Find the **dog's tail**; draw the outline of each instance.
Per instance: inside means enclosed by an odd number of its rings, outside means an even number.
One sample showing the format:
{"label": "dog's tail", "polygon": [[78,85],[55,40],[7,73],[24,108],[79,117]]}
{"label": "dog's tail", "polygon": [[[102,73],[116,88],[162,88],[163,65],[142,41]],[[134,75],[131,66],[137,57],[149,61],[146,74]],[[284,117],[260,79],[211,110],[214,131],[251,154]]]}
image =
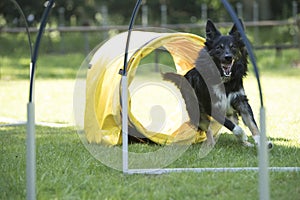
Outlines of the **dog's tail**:
{"label": "dog's tail", "polygon": [[169,72],[167,73],[162,73],[162,76],[164,80],[169,81],[175,84],[175,85],[180,91],[184,100],[186,105],[186,109],[190,118],[190,120],[191,124],[197,127],[199,126],[200,112],[198,109],[199,107],[197,98],[194,91],[192,87],[185,77],[175,73]]}

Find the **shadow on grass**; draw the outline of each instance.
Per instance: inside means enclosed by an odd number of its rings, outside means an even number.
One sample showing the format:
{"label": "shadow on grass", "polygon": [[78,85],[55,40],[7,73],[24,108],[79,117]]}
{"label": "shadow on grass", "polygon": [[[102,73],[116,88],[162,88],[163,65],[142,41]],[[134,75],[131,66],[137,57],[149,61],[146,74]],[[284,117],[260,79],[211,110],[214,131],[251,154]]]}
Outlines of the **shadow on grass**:
{"label": "shadow on grass", "polygon": [[[257,148],[243,147],[233,134],[223,133],[219,137],[215,146],[208,155],[202,158],[199,155],[202,143],[197,144],[193,144],[175,161],[168,167],[232,167],[254,167],[258,166],[257,154],[258,154]],[[71,155],[76,160],[81,157],[85,157],[85,159],[92,158],[93,156],[89,154],[79,137],[74,127],[62,128],[54,128],[38,126],[36,128],[36,137],[37,151],[38,159],[47,156],[47,162],[60,162],[65,159],[64,156],[67,156],[69,160]],[[291,139],[283,138],[269,138],[274,143],[274,147],[269,153],[269,158],[270,166],[275,167],[293,167],[300,166],[300,152],[299,143]],[[2,151],[2,155],[12,155],[19,157],[24,157],[25,153],[26,127],[24,126],[20,126],[16,127],[9,127],[1,128],[0,131]],[[129,151],[141,153],[152,152],[164,147],[163,145],[159,145],[152,143],[135,143],[129,145]],[[58,153],[61,156],[57,157]],[[253,143],[252,139],[249,140]]]}

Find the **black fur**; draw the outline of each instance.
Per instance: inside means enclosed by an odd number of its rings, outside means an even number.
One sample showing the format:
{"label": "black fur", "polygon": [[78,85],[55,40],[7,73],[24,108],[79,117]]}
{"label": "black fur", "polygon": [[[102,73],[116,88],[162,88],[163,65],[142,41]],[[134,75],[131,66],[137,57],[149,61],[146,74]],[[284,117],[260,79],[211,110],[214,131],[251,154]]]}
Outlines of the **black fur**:
{"label": "black fur", "polygon": [[[247,74],[247,55],[247,51],[235,24],[233,26],[228,35],[222,35],[215,26],[212,21],[208,20],[206,26],[206,37],[205,48],[199,52],[199,56],[195,64],[196,67],[187,72],[184,76],[193,89],[197,98],[200,112],[200,119],[193,119],[194,114],[190,117],[192,123],[200,129],[209,132],[209,117],[211,116],[217,121],[222,124],[236,135],[244,144],[249,145],[247,141],[247,137],[242,129],[238,125],[238,116],[241,116],[244,122],[249,128],[253,135],[256,143],[259,143],[258,139],[259,131],[256,124],[251,107],[248,102],[248,99],[244,91],[243,83],[243,79]],[[176,74],[168,73],[163,75],[165,80],[169,80],[173,82],[179,87],[187,106],[188,114],[195,112],[189,105],[189,99],[186,98],[187,94],[186,88],[181,88],[178,82],[180,75]]]}

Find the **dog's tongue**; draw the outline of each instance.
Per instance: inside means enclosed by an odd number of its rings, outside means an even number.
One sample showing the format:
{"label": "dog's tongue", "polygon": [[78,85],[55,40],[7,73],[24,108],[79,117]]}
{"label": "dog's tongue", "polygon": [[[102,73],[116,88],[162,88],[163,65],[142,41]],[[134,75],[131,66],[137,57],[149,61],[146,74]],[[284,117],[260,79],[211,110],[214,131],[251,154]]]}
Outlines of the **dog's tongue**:
{"label": "dog's tongue", "polygon": [[225,76],[230,76],[231,72],[231,64],[227,65],[224,65],[223,69],[225,74]]}
{"label": "dog's tongue", "polygon": [[223,68],[224,75],[226,76],[230,76],[231,74],[231,64],[223,64],[222,68]]}
{"label": "dog's tongue", "polygon": [[224,64],[224,61],[221,65],[221,68],[222,66],[224,76],[228,77],[231,76],[231,69],[233,65],[234,61],[234,59],[232,59],[231,63],[227,63],[225,62]]}

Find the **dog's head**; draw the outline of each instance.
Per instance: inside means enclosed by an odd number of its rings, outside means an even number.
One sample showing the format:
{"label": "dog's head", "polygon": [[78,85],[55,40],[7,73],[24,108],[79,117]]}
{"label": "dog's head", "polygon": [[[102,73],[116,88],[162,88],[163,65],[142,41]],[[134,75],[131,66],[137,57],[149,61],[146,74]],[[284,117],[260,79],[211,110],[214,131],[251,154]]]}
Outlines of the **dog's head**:
{"label": "dog's head", "polygon": [[[247,52],[244,44],[238,31],[236,24],[234,24],[230,31],[228,35],[222,35],[218,29],[215,26],[211,20],[208,20],[206,26],[206,40],[205,44],[208,52],[214,61],[220,72],[221,77],[231,77],[232,73],[238,70],[239,65],[238,62],[246,67],[247,61]],[[240,21],[243,26],[241,19]],[[245,71],[243,75],[246,73]]]}

